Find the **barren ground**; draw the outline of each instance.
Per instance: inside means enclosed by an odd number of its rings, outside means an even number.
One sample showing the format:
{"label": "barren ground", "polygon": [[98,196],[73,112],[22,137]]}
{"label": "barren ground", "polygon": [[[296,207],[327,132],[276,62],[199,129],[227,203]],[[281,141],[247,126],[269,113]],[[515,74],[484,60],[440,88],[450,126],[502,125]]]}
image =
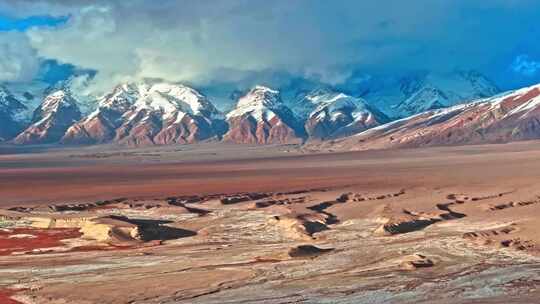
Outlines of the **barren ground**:
{"label": "barren ground", "polygon": [[76,149],[39,148],[27,150],[0,146],[0,303],[434,303],[532,303],[540,296],[540,184],[540,142],[531,141],[512,144],[342,153],[308,154],[294,146],[268,147],[230,146],[217,144],[124,150],[107,147]]}

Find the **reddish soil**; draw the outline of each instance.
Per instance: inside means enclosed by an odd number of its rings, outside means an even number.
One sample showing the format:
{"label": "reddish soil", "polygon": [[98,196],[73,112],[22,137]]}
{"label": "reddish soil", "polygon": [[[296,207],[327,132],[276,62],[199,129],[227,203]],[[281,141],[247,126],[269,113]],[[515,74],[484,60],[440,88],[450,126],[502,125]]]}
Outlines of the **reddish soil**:
{"label": "reddish soil", "polygon": [[507,98],[502,102],[505,107],[506,108],[511,109],[517,106],[540,95],[540,91],[538,88],[534,88],[528,92],[516,98],[517,97],[511,97]]}
{"label": "reddish soil", "polygon": [[101,251],[113,251],[126,250],[130,249],[137,248],[137,246],[127,246],[109,245],[105,246],[95,245],[83,245],[85,246],[80,246],[74,247],[69,251],[74,252],[80,252]]}
{"label": "reddish soil", "polygon": [[5,304],[22,304],[21,302],[14,300],[10,297],[13,296],[19,290],[5,289],[0,289],[0,303]]}
{"label": "reddish soil", "polygon": [[[22,228],[11,229],[11,232],[0,231],[0,256],[5,255],[9,255],[14,252],[25,251],[30,251],[36,249],[41,249],[60,246],[62,245],[61,239],[62,240],[80,237],[82,234],[76,229],[44,229]],[[36,236],[33,238],[11,238],[9,237],[18,234],[26,234]]]}
{"label": "reddish soil", "polygon": [[[91,202],[120,198],[154,198],[184,195],[201,195],[222,193],[290,191],[317,188],[327,188],[351,185],[367,189],[399,189],[403,188],[452,185],[459,181],[466,180],[468,185],[481,184],[509,183],[508,175],[512,176],[511,182],[516,185],[540,177],[540,164],[539,159],[540,141],[499,145],[356,152],[328,154],[294,155],[277,154],[263,158],[232,158],[237,154],[244,153],[241,146],[232,151],[220,152],[220,159],[205,159],[214,157],[200,153],[199,159],[187,152],[167,153],[151,152],[159,156],[141,156],[137,159],[121,156],[97,159],[70,158],[68,152],[45,153],[28,155],[23,154],[0,157],[0,206],[4,208],[15,206]],[[216,152],[221,146],[215,146]]]}
{"label": "reddish soil", "polygon": [[[327,168],[328,164],[317,159],[299,159],[286,157],[282,159],[269,159],[222,161],[203,163],[199,162],[183,163],[178,162],[162,163],[109,163],[105,161],[89,165],[83,162],[76,164],[70,163],[52,163],[50,167],[42,167],[43,164],[30,161],[4,165],[0,160],[0,206],[5,207],[26,204],[55,204],[77,202],[91,202],[121,197],[138,198],[150,198],[183,195],[267,191],[300,190],[309,185],[310,188],[323,187],[330,185],[345,185],[351,183],[351,178],[359,172],[356,168],[331,169]],[[333,158],[337,161],[341,161],[338,156]],[[48,155],[42,155],[46,159]]]}

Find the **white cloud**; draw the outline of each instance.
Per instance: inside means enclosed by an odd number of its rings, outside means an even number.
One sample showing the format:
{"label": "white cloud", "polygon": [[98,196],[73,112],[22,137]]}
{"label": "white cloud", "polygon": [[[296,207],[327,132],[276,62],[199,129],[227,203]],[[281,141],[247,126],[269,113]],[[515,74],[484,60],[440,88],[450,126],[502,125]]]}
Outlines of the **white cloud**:
{"label": "white cloud", "polygon": [[44,13],[71,16],[67,24],[58,28],[37,28],[28,32],[31,43],[40,56],[98,71],[96,87],[101,88],[115,85],[118,81],[151,77],[202,84],[215,81],[217,77],[234,79],[243,73],[252,75],[266,70],[283,71],[297,75],[304,75],[330,83],[342,82],[355,70],[392,72],[413,69],[449,70],[457,68],[475,68],[490,64],[496,57],[506,53],[527,34],[526,27],[535,26],[538,2],[527,0],[513,1],[495,0],[487,2],[482,0],[458,1],[421,0],[404,1],[398,0],[375,1],[273,0],[216,0],[212,1],[186,0],[181,1],[109,0],[84,1],[40,0],[20,0],[10,7],[3,6],[0,0],[0,8],[10,9],[16,15]]}
{"label": "white cloud", "polygon": [[4,32],[0,34],[0,81],[17,82],[31,80],[37,73],[39,66],[39,60],[35,51],[30,45],[27,37],[23,34],[16,32]]}

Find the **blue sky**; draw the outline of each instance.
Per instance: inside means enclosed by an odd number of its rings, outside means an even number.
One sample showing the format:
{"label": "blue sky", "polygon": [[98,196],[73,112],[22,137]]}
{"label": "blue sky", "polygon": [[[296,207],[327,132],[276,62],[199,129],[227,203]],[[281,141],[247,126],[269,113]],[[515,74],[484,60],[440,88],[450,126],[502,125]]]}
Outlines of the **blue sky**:
{"label": "blue sky", "polygon": [[[21,18],[7,16],[0,14],[0,32],[18,31],[23,32],[33,28],[46,27],[50,27],[52,28],[60,26],[66,23],[69,18],[68,16],[63,16],[57,17],[44,15],[40,16],[33,16]],[[77,71],[75,66],[68,64],[61,64],[54,60],[48,60],[44,59],[41,63],[35,78],[41,79],[51,84],[67,79]]]}
{"label": "blue sky", "polygon": [[11,17],[4,15],[0,14],[0,31],[23,31],[27,30],[32,27],[49,26],[53,27],[58,26],[65,23],[68,19],[68,17],[56,17],[44,15],[42,16],[33,16],[22,18]]}
{"label": "blue sky", "polygon": [[[54,81],[80,70],[92,70],[97,72],[96,80],[104,86],[120,81],[148,77],[155,77],[207,86],[217,81],[248,83],[266,79],[276,82],[283,81],[275,75],[291,75],[291,79],[303,77],[335,85],[342,85],[356,75],[403,75],[418,71],[451,72],[455,70],[475,69],[489,76],[504,90],[540,82],[540,6],[540,1],[524,0],[380,0],[347,0],[327,1],[321,0],[275,1],[253,0],[178,1],[120,0],[73,1],[43,0],[13,2],[0,0],[0,44],[12,43],[12,50],[6,54],[0,53],[0,68],[15,69],[10,73],[0,73],[0,80],[16,80],[18,73],[27,77],[32,74]],[[42,66],[36,70],[35,61]]]}

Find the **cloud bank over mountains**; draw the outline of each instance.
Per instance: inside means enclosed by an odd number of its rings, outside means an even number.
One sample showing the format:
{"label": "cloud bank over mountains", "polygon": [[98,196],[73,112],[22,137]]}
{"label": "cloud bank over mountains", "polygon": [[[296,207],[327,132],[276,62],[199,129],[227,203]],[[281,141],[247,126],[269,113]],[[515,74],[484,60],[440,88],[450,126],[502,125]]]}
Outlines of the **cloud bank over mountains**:
{"label": "cloud bank over mountains", "polygon": [[[338,1],[308,0],[288,1],[284,0],[268,1],[259,0],[173,1],[114,0],[82,1],[40,0],[0,0],[0,15],[21,19],[36,16],[47,16],[53,20],[65,17],[65,22],[52,22],[17,30],[0,32],[0,81],[24,81],[32,78],[43,60],[52,60],[97,72],[94,85],[97,90],[106,90],[118,82],[146,78],[160,78],[203,86],[216,81],[243,81],[272,73],[283,73],[313,79],[330,84],[344,83],[354,74],[386,73],[392,74],[418,70],[445,72],[457,69],[476,69],[490,73],[495,78],[512,77],[504,74],[510,71],[518,77],[525,73],[530,81],[537,72],[526,59],[540,57],[540,44],[534,34],[539,32],[540,3],[531,0],[453,1],[434,0]],[[525,46],[526,50],[516,50],[516,46]]]}
{"label": "cloud bank over mountains", "polygon": [[39,68],[39,61],[36,50],[30,45],[30,41],[23,35],[18,33],[0,33],[0,81],[30,81],[35,75]]}

